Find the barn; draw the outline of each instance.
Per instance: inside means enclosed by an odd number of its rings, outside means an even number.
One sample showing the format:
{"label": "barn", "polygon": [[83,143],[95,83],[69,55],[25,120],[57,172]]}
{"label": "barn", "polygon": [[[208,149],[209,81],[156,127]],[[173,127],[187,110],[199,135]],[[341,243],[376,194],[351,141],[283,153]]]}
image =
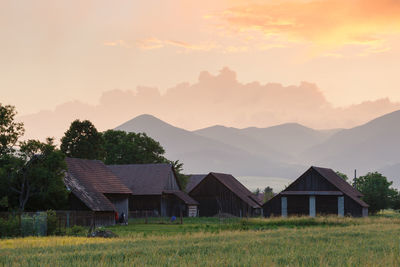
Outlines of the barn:
{"label": "barn", "polygon": [[132,216],[180,216],[181,212],[183,216],[197,216],[197,210],[198,202],[182,191],[174,169],[171,164],[129,164],[125,165],[109,165],[108,167],[133,193],[129,201],[129,206]]}
{"label": "barn", "polygon": [[312,166],[296,180],[285,189],[263,205],[264,215],[268,217],[275,216],[308,215],[314,217],[318,214],[324,215],[333,214],[340,216],[345,216],[364,217],[368,215],[368,206],[361,198],[363,195],[339,176],[331,169]]}
{"label": "barn", "polygon": [[199,202],[199,216],[213,216],[220,213],[226,213],[240,217],[261,215],[262,209],[257,197],[253,194],[235,178],[231,174],[216,173],[212,172],[207,175],[192,175],[187,186],[188,194],[197,201]]}
{"label": "barn", "polygon": [[102,226],[115,224],[115,212],[121,215],[123,212],[128,220],[129,206],[129,197],[133,192],[123,184],[118,177],[113,174],[101,161],[72,158],[66,158],[67,170],[64,180],[65,185],[70,192],[69,201],[70,209],[77,211],[93,211],[95,216],[95,226],[103,225]]}

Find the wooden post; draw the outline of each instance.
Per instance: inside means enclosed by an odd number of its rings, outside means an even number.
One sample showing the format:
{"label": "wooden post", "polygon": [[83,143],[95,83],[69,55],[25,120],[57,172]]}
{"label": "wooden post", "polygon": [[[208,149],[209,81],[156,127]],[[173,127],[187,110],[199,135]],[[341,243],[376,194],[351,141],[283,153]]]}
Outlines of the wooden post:
{"label": "wooden post", "polygon": [[182,207],[180,210],[180,224],[183,224],[183,216]]}
{"label": "wooden post", "polygon": [[146,209],[145,214],[145,224],[148,224],[148,213]]}

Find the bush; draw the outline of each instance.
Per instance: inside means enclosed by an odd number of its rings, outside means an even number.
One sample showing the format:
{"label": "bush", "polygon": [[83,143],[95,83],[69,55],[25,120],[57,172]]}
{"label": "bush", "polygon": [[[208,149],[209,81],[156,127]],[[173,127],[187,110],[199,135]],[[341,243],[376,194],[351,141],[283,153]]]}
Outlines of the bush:
{"label": "bush", "polygon": [[71,236],[87,236],[88,231],[85,227],[76,225],[72,226],[74,227],[68,228],[67,227],[66,234],[66,235]]}
{"label": "bush", "polygon": [[56,212],[53,210],[48,210],[47,213],[47,235],[56,235],[57,229],[57,219]]}
{"label": "bush", "polygon": [[8,237],[14,237],[19,236],[21,235],[21,231],[18,218],[17,216],[11,216],[7,219],[0,218],[0,236],[1,238]]}

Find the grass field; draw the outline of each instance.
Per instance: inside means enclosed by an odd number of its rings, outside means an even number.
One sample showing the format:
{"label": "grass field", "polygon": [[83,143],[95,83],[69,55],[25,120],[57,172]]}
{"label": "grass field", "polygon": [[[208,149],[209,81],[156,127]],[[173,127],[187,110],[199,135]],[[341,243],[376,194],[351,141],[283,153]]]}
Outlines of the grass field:
{"label": "grass field", "polygon": [[112,239],[76,237],[32,237],[0,240],[0,265],[11,266],[142,266],[150,265],[161,266],[359,266],[400,266],[400,219],[398,215],[382,214],[378,216],[362,219],[327,217],[316,218],[262,219],[251,219],[247,220],[233,219],[221,221],[216,218],[185,219],[183,225],[166,223],[160,224],[158,220],[150,220],[148,225],[139,220],[134,220],[127,226],[118,226],[109,228],[121,237]]}

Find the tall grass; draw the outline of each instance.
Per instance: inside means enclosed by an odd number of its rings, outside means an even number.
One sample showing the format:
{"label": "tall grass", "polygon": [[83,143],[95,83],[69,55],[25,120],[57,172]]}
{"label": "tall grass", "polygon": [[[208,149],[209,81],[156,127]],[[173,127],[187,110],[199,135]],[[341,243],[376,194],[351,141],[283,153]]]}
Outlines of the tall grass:
{"label": "tall grass", "polygon": [[[150,234],[143,232],[135,232],[113,239],[70,237],[23,238],[0,240],[0,265],[13,266],[150,266],[158,266],[400,266],[400,219],[392,218],[372,218],[360,219],[329,217],[312,219],[308,218],[262,219],[238,220],[237,225],[248,224],[249,229],[231,230],[230,229],[218,232],[198,231],[177,231],[170,235]],[[195,220],[183,225],[170,225],[148,224],[154,228],[158,227],[197,226]],[[209,222],[209,225],[219,225],[219,222]],[[131,224],[132,229],[143,224]],[[257,229],[261,224],[265,228]]]}

